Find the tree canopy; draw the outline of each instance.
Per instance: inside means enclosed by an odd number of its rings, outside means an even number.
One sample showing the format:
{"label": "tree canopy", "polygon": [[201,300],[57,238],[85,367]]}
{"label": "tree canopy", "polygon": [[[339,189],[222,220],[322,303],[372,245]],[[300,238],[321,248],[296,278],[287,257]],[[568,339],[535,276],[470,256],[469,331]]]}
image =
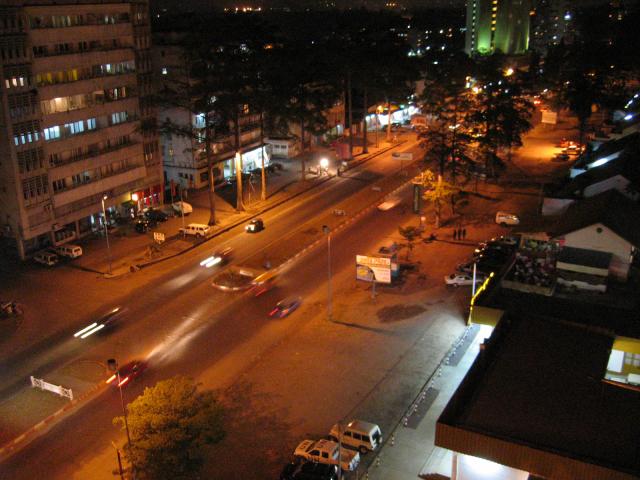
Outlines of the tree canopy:
{"label": "tree canopy", "polygon": [[[225,434],[223,428],[223,410],[212,393],[199,391],[194,381],[180,375],[157,383],[153,388],[145,388],[144,393],[128,405],[128,422],[131,439],[131,448],[125,448],[127,458],[136,472],[136,478],[143,480],[173,480],[194,478],[194,474],[201,468],[203,460],[203,446],[221,441]],[[116,417],[113,422],[124,427],[124,417]]]}

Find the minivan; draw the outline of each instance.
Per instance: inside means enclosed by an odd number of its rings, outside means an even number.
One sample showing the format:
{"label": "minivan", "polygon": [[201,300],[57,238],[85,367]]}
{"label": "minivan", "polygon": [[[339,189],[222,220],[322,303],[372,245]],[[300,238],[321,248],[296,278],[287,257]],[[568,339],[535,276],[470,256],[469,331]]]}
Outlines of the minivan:
{"label": "minivan", "polygon": [[211,229],[210,225],[193,223],[188,225],[184,228],[180,228],[179,232],[188,235],[193,235],[199,238],[205,237],[209,235]]}
{"label": "minivan", "polygon": [[61,256],[72,258],[76,258],[82,256],[83,252],[82,247],[75,245],[63,245],[55,247],[55,253]]}
{"label": "minivan", "polygon": [[35,262],[51,267],[57,264],[60,258],[53,252],[42,251],[35,254],[33,258]]}
{"label": "minivan", "polygon": [[379,425],[360,420],[353,420],[346,424],[335,424],[332,428],[329,434],[329,438],[336,442],[341,441],[341,444],[358,450],[363,454],[367,452],[376,450],[382,444],[382,435]]}

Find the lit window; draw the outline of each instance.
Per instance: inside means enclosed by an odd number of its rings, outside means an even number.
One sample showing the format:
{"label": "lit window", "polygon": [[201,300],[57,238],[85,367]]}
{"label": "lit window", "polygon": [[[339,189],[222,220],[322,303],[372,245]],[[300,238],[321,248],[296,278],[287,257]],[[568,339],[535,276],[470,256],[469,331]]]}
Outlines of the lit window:
{"label": "lit window", "polygon": [[162,67],[162,73],[163,75],[167,75],[168,73],[168,69],[166,67]]}

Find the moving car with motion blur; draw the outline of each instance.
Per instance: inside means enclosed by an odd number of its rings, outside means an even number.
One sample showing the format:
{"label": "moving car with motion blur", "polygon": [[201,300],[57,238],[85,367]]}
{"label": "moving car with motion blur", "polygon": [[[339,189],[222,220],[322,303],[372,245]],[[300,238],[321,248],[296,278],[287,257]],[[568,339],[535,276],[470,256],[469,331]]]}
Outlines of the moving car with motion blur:
{"label": "moving car with motion blur", "polygon": [[210,268],[216,266],[222,266],[228,263],[232,259],[233,249],[230,247],[226,247],[214,253],[200,262],[200,266],[207,268]]}
{"label": "moving car with motion blur", "polygon": [[125,308],[117,306],[104,315],[84,328],[74,334],[74,338],[84,339],[106,328],[113,326],[122,317],[126,310]]}
{"label": "moving car with motion blur", "polygon": [[283,318],[287,316],[298,308],[301,304],[301,297],[288,297],[278,302],[274,308],[269,314],[270,317]]}
{"label": "moving car with motion blur", "polygon": [[140,375],[147,369],[147,365],[145,362],[138,360],[134,360],[119,368],[117,372],[107,379],[105,383],[110,384],[117,387],[121,387],[133,380]]}

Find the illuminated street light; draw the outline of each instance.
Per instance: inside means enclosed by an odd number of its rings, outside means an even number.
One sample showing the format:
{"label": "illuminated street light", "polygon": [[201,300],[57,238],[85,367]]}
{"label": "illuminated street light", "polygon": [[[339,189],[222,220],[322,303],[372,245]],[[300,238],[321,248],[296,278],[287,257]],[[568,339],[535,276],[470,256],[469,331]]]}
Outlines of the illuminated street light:
{"label": "illuminated street light", "polygon": [[107,218],[105,205],[105,201],[108,197],[105,193],[102,198],[102,206],[104,219],[104,223],[105,235],[107,246],[108,251],[109,267],[109,275],[113,274],[112,273],[112,259],[109,241],[108,234]]}
{"label": "illuminated street light", "polygon": [[514,71],[513,68],[510,67],[506,69],[504,73],[504,76],[508,76],[506,77],[513,75]]}
{"label": "illuminated street light", "polygon": [[324,158],[321,158],[319,162],[320,170],[321,173],[326,172],[328,175],[328,171],[329,161],[327,158],[323,157]]}

